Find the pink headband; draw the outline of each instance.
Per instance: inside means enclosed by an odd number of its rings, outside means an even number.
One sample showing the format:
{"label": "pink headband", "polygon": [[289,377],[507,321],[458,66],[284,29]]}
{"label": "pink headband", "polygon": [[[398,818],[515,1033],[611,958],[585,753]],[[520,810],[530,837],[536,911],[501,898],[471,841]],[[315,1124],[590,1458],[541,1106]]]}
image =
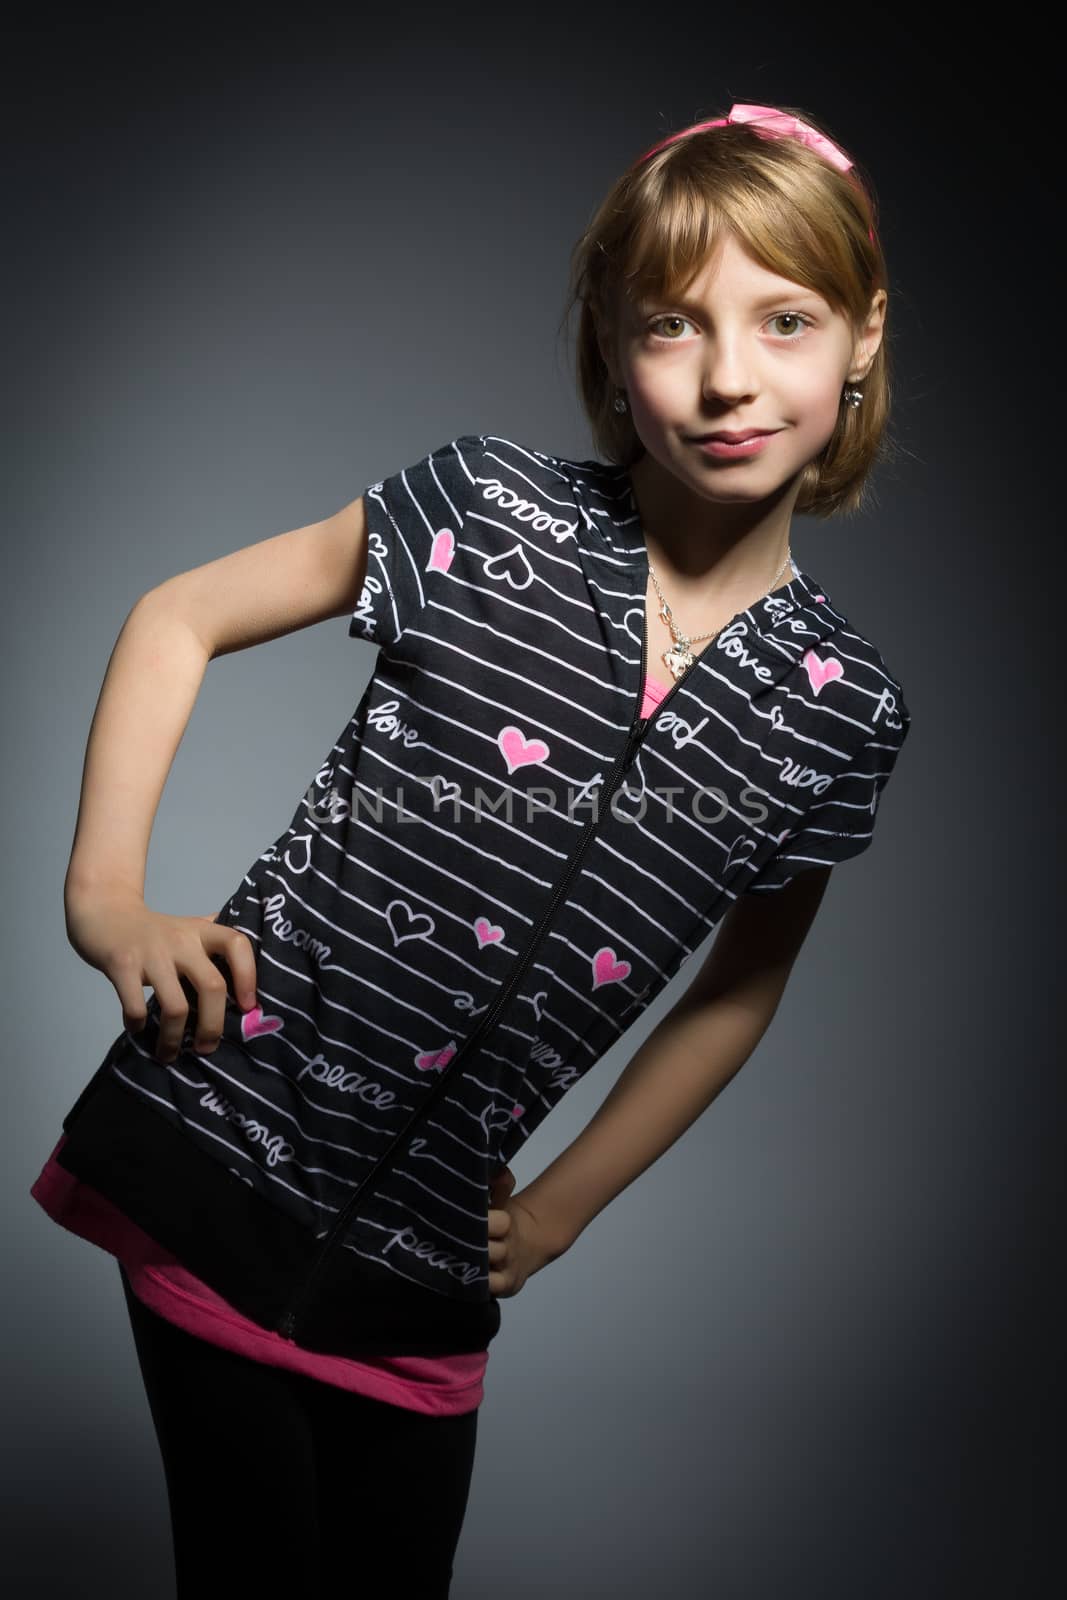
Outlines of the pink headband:
{"label": "pink headband", "polygon": [[[691,133],[729,124],[753,123],[770,138],[794,137],[815,151],[840,171],[846,172],[855,164],[836,144],[797,117],[772,107],[750,104],[734,104],[726,118],[718,118],[696,124],[660,141],[644,153],[637,164],[674,141]],[[870,239],[874,242],[873,228],[868,230]]]}

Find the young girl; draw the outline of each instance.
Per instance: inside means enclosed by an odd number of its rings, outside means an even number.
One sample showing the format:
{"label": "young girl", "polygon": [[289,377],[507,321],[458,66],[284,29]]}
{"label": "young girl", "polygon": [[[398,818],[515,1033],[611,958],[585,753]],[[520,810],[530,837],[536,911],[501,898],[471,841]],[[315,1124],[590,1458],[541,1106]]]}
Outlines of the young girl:
{"label": "young girl", "polygon": [[[793,511],[826,518],[858,507],[888,419],[885,274],[871,195],[840,148],[794,112],[739,105],[654,145],[613,186],[574,252],[580,392],[602,460],[566,460],[491,433],[459,435],[326,518],[174,577],[139,600],[120,633],[93,722],[65,898],[71,944],[116,987],[125,1026],[74,1105],[32,1193],[55,1220],[116,1255],[167,1478],[180,1596],[237,1578],[255,1593],[324,1594],[353,1579],[446,1596],[467,1499],[487,1351],[501,1324],[501,1302],[571,1246],[593,1217],[677,1140],[746,1061],[769,1025],[835,864],[862,851],[909,722],[900,687],[878,651],[789,550]],[[280,836],[256,859],[215,917],[173,917],[144,906],[144,867],[154,811],[207,664],[213,657],[340,615],[379,651],[370,684]],[[585,1132],[520,1194],[507,1164],[562,1097],[629,1028],[715,928],[715,944],[674,1008],[640,1047]]]}

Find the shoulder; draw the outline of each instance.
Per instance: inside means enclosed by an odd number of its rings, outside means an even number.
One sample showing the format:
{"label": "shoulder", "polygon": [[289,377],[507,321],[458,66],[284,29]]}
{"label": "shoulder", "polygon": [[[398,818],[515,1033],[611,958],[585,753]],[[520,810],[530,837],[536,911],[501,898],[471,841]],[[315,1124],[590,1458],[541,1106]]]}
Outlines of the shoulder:
{"label": "shoulder", "polygon": [[883,734],[891,744],[902,743],[912,720],[901,679],[889,664],[883,652],[870,636],[848,623],[835,635],[835,649],[847,665],[854,683],[863,685],[867,693],[874,733]]}
{"label": "shoulder", "polygon": [[596,551],[612,551],[635,520],[627,477],[623,469],[591,458],[583,459],[559,455],[508,436],[487,433],[480,436],[474,500],[475,509],[526,532],[545,535],[557,546],[574,538]]}
{"label": "shoulder", "polygon": [[805,695],[839,724],[843,718],[852,724],[852,743],[873,743],[898,748],[906,736],[912,719],[901,678],[874,637],[846,613],[837,599],[805,573],[798,586],[800,627],[808,622],[821,637],[801,652],[798,664],[803,674]]}

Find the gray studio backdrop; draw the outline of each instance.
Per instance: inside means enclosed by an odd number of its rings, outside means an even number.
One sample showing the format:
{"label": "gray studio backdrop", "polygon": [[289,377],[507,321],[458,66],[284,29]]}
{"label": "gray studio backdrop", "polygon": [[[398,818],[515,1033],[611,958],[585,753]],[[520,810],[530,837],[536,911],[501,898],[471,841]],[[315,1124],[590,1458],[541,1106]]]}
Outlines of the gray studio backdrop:
{"label": "gray studio backdrop", "polygon": [[[7,1115],[3,1118],[6,1569],[17,1595],[172,1595],[165,1487],[113,1258],[51,1223],[27,1195],[69,1106],[122,1024],[115,991],[66,944],[61,894],[89,722],[116,633],[137,597],[172,573],[322,516],[457,433],[495,431],[562,455],[592,455],[559,322],[570,246],[615,173],[663,133],[739,100],[798,103],[823,116],[875,173],[891,270],[899,459],[878,477],[876,504],[860,519],[795,525],[795,550],[900,676],[915,721],[867,855],[838,869],[773,1027],[751,1062],[681,1142],[598,1218],[568,1254],[503,1303],[503,1330],[491,1350],[472,1491],[452,1588],[457,1599],[605,1595],[845,1600],[949,1595],[972,1569],[1005,1595],[1028,1558],[1036,1420],[1025,1342],[1031,1210],[1048,1137],[1036,1112],[1045,1055],[1026,936],[1046,888],[1022,863],[1054,800],[1033,781],[1021,817],[1005,779],[1033,756],[1041,634],[1020,630],[1050,570],[1032,477],[1021,470],[1040,423],[1004,395],[1027,380],[1023,312],[997,302],[998,352],[983,335],[1006,256],[961,146],[951,236],[969,274],[945,264],[943,196],[918,137],[887,129],[890,92],[802,38],[735,35],[697,10],[641,52],[592,9],[581,31],[454,14],[227,39],[148,40],[110,24],[11,35],[21,134],[8,174],[7,601],[5,624]],[[374,655],[340,620],[213,663],[166,788],[149,856],[148,903],[177,914],[214,911],[287,819],[361,695]],[[682,992],[677,982],[559,1108],[514,1164],[521,1186],[572,1140],[638,1044]],[[1004,553],[1026,531],[1025,573]]]}

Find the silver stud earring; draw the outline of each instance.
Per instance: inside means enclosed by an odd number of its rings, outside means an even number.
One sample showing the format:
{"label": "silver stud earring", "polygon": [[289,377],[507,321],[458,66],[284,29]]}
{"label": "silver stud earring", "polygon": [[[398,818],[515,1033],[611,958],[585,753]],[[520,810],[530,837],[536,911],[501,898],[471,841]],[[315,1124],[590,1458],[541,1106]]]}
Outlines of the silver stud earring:
{"label": "silver stud earring", "polygon": [[615,411],[619,413],[625,413],[628,409],[628,405],[624,390],[619,389],[613,402]]}
{"label": "silver stud earring", "polygon": [[863,397],[863,391],[853,386],[847,386],[843,392],[843,401],[855,410],[862,403]]}

